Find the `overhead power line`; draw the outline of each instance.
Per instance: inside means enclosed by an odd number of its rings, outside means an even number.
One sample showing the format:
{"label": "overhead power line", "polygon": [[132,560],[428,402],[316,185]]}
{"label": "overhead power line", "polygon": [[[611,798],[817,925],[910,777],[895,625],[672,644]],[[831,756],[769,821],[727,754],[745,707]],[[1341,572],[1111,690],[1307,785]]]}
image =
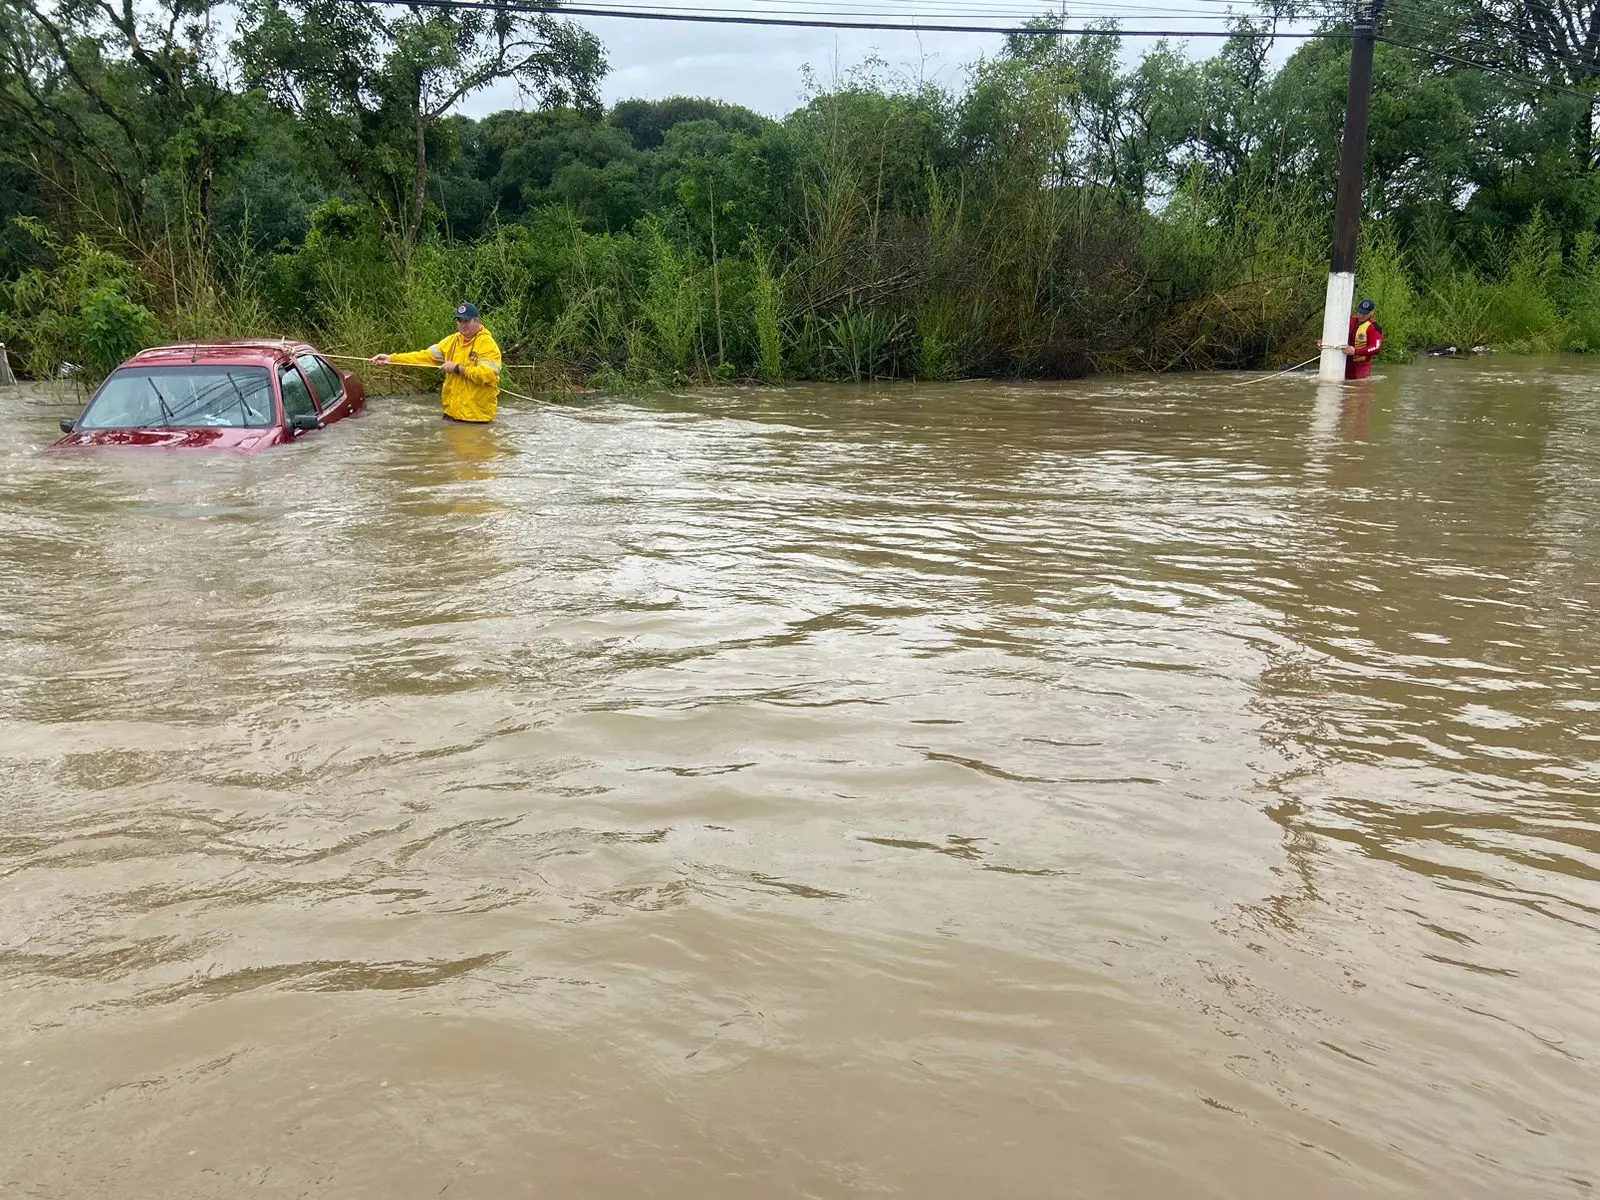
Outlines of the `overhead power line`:
{"label": "overhead power line", "polygon": [[[975,12],[971,3],[920,3],[916,13],[908,16],[904,10],[881,8],[878,3],[860,3],[844,6],[830,3],[812,4],[802,0],[792,0],[793,7],[763,7],[760,11],[764,17],[840,18],[866,27],[880,19],[896,24],[911,20],[928,19],[944,21],[967,20],[992,22],[1011,21],[1011,29],[1037,16],[1037,10],[1027,6],[986,6]],[[1077,13],[1080,21],[1167,20],[1179,19],[1204,23],[1235,22],[1235,18],[1226,14],[1178,9],[1096,4],[1092,11]],[[668,10],[671,14],[738,15],[736,10],[720,5],[686,5]],[[610,15],[643,15],[635,4],[618,8],[591,0],[587,8]],[[570,13],[575,10],[564,7],[553,11],[552,16]],[[649,10],[648,17],[661,16],[660,10]],[[963,24],[962,29],[976,28]]]}
{"label": "overhead power line", "polygon": [[[936,23],[778,15],[755,16],[705,9],[694,10],[538,3],[530,0],[350,0],[365,7],[403,7],[512,12],[535,15],[570,16],[706,24],[807,28],[876,30],[921,33],[964,33],[1054,37],[1186,37],[1258,40],[1351,40],[1354,31],[1349,27],[1324,27],[1313,30],[1260,29],[1245,27],[1226,29],[1125,28],[1100,26],[1081,27]],[[1416,45],[1378,32],[1375,40],[1417,54],[1477,70],[1528,86],[1581,99],[1592,105],[1597,96],[1582,90],[1525,75],[1447,51]],[[1391,23],[1412,33],[1425,32],[1403,19]],[[1197,19],[1212,19],[1196,14]]]}
{"label": "overhead power line", "polygon": [[[842,18],[889,17],[915,22],[930,17],[947,19],[1028,21],[1041,17],[1041,8],[1028,0],[850,0],[792,0],[780,7],[759,6],[759,14],[838,16]],[[1080,23],[1103,20],[1183,18],[1204,21],[1239,21],[1239,14],[1209,3],[1198,8],[1167,3],[1143,3],[1126,0],[1089,0],[1074,4],[1074,16]],[[590,8],[617,8],[655,12],[701,12],[720,14],[748,11],[728,4],[674,3],[660,8],[635,0],[583,0]]]}
{"label": "overhead power line", "polygon": [[[1398,31],[1413,41],[1430,46],[1450,46],[1453,53],[1462,53],[1479,59],[1492,58],[1505,49],[1504,45],[1486,39],[1481,31],[1434,14],[1422,13],[1411,7],[1386,8],[1380,30]],[[1523,33],[1514,37],[1519,50],[1526,50]]]}
{"label": "overhead power line", "polygon": [[918,33],[971,33],[1028,36],[1243,38],[1248,40],[1350,38],[1349,30],[1296,31],[1241,29],[1129,29],[1098,27],[1065,28],[1024,25],[987,25],[740,15],[731,13],[690,12],[660,8],[645,10],[531,3],[515,0],[403,0],[351,0],[366,7],[415,7],[451,10],[475,10],[557,16],[572,16],[731,25],[902,31]]}
{"label": "overhead power line", "polygon": [[1482,71],[1486,73],[1544,90],[1567,95],[1583,100],[1591,106],[1596,102],[1596,95],[1579,89],[1511,71],[1493,65],[1438,49],[1416,46],[1379,33],[1376,40],[1414,53]]}
{"label": "overhead power line", "polygon": [[[811,3],[807,0],[790,0],[803,7],[763,8],[763,16],[770,18],[782,16],[824,19],[837,16],[863,28],[878,28],[878,18],[886,18],[893,27],[898,27],[904,10],[887,10],[877,7],[884,0],[876,0],[867,7],[847,7],[829,3]],[[946,20],[961,18],[992,21],[1011,20],[1020,24],[1037,16],[1037,10],[1030,7],[983,6],[977,13],[966,0],[921,0],[916,15]],[[1203,22],[1235,22],[1236,18],[1226,14],[1194,11],[1169,7],[1161,8],[1126,5],[1108,5],[1096,3],[1092,12],[1080,12],[1080,20],[1170,19]],[[665,19],[681,14],[712,17],[737,14],[724,6],[692,5],[642,12],[636,6],[616,8],[590,2],[585,12],[601,12],[609,16],[632,16]],[[579,10],[563,7],[552,11],[552,15],[570,14]],[[978,30],[978,26],[962,25],[962,30]],[[806,22],[774,22],[774,24],[802,24]],[[922,29],[930,27],[919,23],[915,28]],[[1007,31],[1018,31],[1012,25]]]}

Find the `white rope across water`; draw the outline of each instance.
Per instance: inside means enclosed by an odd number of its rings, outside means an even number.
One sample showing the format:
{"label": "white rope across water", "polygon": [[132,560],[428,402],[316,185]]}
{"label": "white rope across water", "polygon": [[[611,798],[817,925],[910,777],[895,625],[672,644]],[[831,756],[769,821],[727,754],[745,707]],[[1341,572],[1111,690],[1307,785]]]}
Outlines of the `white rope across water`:
{"label": "white rope across water", "polygon": [[1230,387],[1243,387],[1277,378],[1301,369],[1320,360],[1320,352],[1319,355],[1303,362],[1277,372],[1228,385]]}
{"label": "white rope across water", "polygon": [[502,386],[499,390],[500,394],[514,398],[544,404],[559,409],[563,408],[558,402],[544,398],[526,395],[512,391]]}
{"label": "white rope across water", "polygon": [[[365,364],[371,366],[380,366],[434,370],[438,367],[409,364],[376,364],[366,357],[323,353],[322,356],[333,360]],[[522,394],[502,386],[498,389],[500,394],[514,398],[547,405],[559,409],[563,408],[560,404],[550,399]],[[502,366],[517,369],[534,369],[534,364],[502,364]]]}
{"label": "white rope across water", "polygon": [[[319,352],[324,357],[335,360],[379,366],[406,366],[412,364],[373,364],[370,357],[354,356]],[[503,367],[514,369],[535,369],[537,364],[502,363]]]}

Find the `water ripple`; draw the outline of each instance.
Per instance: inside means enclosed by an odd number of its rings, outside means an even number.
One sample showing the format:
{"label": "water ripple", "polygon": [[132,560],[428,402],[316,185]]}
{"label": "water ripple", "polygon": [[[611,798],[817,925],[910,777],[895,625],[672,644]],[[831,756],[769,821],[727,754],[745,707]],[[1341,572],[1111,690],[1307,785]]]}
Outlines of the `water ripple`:
{"label": "water ripple", "polygon": [[440,425],[427,399],[380,399],[371,415],[261,458],[39,454],[65,402],[47,391],[0,391],[17,437],[0,453],[0,1044],[0,1190],[26,1195],[522,1195],[535,1177],[551,1195],[1222,1196],[1575,1196],[1593,1188],[1599,1020],[1589,995],[1600,916],[1600,684],[1594,616],[1600,561],[1600,378],[1588,363],[1394,366],[1368,388],[1137,377],[1075,384],[739,389],[507,411],[492,430]]}

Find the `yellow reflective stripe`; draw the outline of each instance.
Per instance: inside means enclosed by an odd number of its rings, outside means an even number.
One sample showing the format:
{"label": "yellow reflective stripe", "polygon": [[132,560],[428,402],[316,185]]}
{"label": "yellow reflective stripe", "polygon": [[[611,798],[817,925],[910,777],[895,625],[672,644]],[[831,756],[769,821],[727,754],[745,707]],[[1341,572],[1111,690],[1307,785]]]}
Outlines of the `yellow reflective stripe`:
{"label": "yellow reflective stripe", "polygon": [[498,375],[502,369],[502,364],[498,362],[480,360],[480,365],[484,365],[489,367]]}
{"label": "yellow reflective stripe", "polygon": [[437,343],[430,347],[430,352],[435,361],[441,363],[445,361],[445,356]]}

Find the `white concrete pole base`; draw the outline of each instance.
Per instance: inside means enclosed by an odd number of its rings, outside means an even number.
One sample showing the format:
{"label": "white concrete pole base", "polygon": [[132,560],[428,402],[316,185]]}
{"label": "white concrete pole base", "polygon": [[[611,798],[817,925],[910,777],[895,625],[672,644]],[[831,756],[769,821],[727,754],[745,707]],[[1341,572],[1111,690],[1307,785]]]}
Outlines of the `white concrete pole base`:
{"label": "white concrete pole base", "polygon": [[1320,353],[1319,378],[1326,381],[1342,381],[1345,377],[1346,357],[1339,348],[1346,344],[1349,336],[1349,324],[1355,288],[1354,272],[1331,272],[1328,278],[1322,336],[1324,347]]}

